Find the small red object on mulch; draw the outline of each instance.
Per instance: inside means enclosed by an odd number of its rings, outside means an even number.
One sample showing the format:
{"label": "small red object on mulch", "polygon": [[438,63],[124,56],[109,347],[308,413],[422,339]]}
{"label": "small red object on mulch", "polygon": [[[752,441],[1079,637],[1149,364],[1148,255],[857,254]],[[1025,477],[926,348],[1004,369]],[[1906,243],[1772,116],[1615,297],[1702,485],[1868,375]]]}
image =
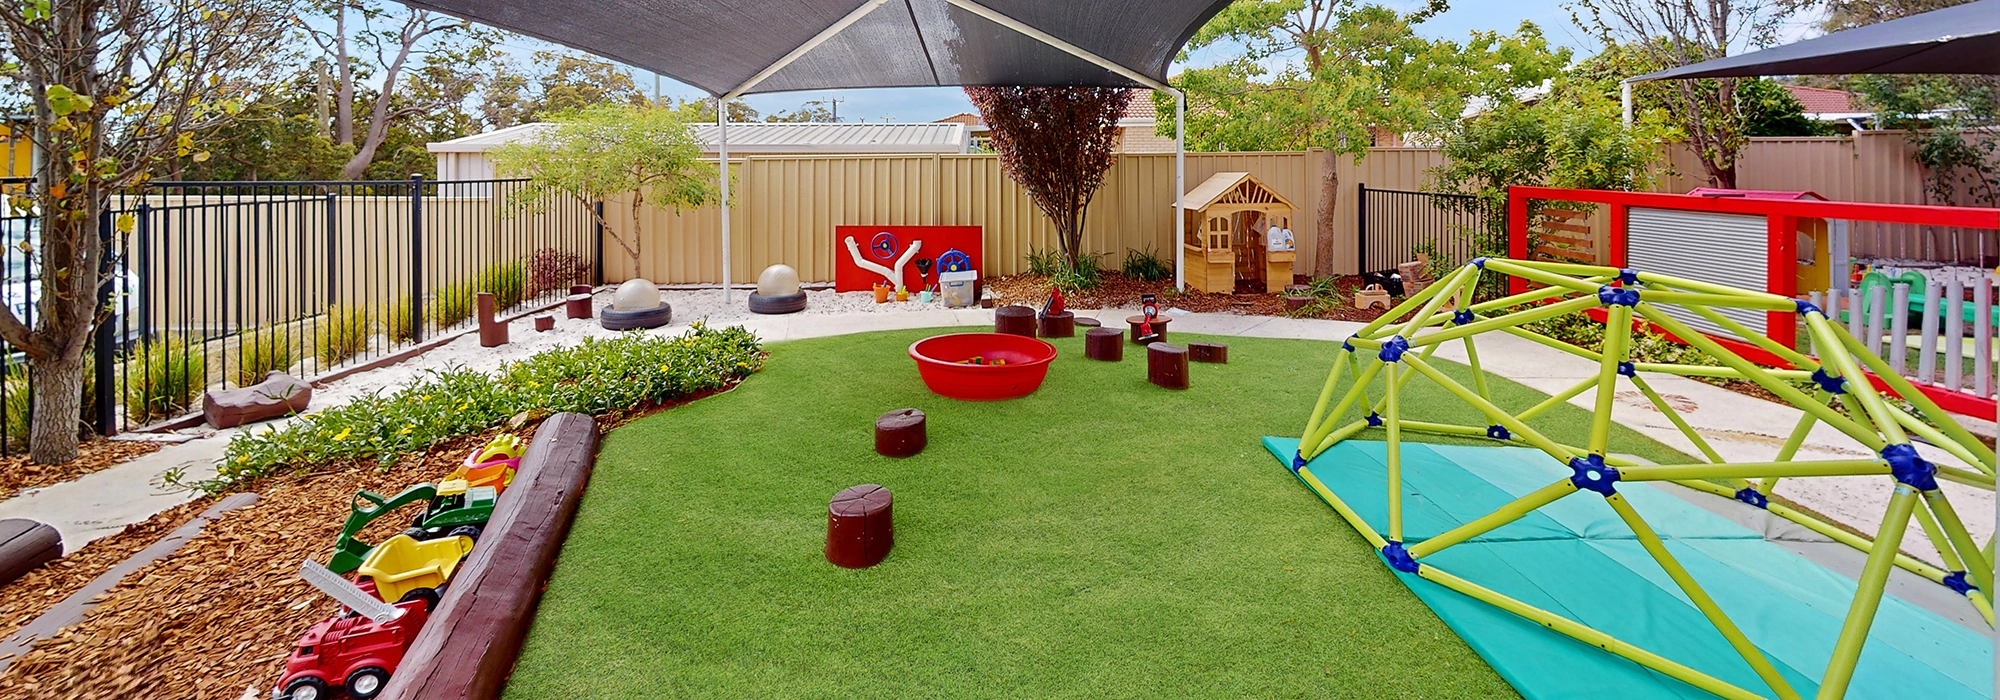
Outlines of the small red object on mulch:
{"label": "small red object on mulch", "polygon": [[831,563],[846,568],[866,568],[881,562],[893,547],[892,494],[887,488],[874,484],[865,484],[847,488],[834,496],[829,506],[826,556]]}

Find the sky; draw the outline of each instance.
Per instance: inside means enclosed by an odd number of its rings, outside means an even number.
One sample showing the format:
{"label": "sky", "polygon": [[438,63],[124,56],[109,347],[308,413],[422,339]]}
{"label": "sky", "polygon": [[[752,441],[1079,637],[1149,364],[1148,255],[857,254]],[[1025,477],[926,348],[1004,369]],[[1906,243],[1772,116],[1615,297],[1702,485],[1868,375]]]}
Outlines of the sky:
{"label": "sky", "polygon": [[[871,121],[924,122],[974,110],[960,88],[909,88],[829,91],[748,96],[746,102],[763,114],[794,110],[807,101],[837,99],[841,121]],[[1597,42],[1573,23],[1563,0],[1455,0],[1449,10],[1418,26],[1418,34],[1433,39],[1464,39],[1473,31],[1513,32],[1524,20],[1537,23],[1551,44],[1572,48],[1581,56],[1596,52]],[[1190,65],[1213,64],[1234,54],[1232,46],[1212,46],[1188,56]],[[684,99],[706,98],[702,91],[670,79],[660,79],[661,95]],[[1814,34],[1812,17],[1798,19],[1783,32],[1785,40],[1803,39]],[[1407,11],[1424,4],[1421,0],[1380,0],[1384,5]],[[634,68],[634,75],[642,88],[651,89],[654,74]]]}

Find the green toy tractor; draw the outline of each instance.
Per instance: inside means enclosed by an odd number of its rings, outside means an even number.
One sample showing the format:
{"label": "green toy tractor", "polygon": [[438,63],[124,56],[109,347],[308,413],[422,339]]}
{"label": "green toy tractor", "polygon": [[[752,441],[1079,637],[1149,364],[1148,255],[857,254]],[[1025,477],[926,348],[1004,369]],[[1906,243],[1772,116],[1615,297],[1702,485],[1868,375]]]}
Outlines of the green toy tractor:
{"label": "green toy tractor", "polygon": [[345,574],[358,569],[374,546],[357,538],[360,532],[380,517],[406,505],[423,501],[427,504],[404,533],[419,541],[449,536],[466,536],[476,539],[491,516],[497,497],[497,490],[488,486],[452,489],[450,493],[441,493],[436,485],[425,483],[413,486],[389,498],[364,490],[356,492],[352,502],[351,512],[337,542],[334,554],[327,568],[335,573]]}

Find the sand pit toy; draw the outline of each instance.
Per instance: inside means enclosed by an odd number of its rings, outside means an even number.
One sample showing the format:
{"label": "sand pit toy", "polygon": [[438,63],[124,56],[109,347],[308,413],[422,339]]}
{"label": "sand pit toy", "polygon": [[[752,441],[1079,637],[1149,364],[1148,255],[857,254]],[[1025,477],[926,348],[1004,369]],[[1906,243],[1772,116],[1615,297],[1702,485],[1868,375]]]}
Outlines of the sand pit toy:
{"label": "sand pit toy", "polygon": [[309,560],[300,569],[303,578],[344,605],[335,615],[313,625],[300,637],[286,661],[285,672],[274,689],[271,697],[286,700],[322,700],[332,697],[337,689],[352,698],[373,698],[382,692],[428,618],[433,600],[415,600],[391,606],[374,599],[364,588],[344,579]]}
{"label": "sand pit toy", "polygon": [[439,484],[427,508],[416,517],[411,528],[402,533],[420,540],[428,540],[444,537],[464,537],[475,540],[480,536],[496,505],[499,493],[494,486],[464,486],[467,482],[455,480]]}
{"label": "sand pit toy", "polygon": [[359,533],[375,520],[409,504],[432,501],[436,496],[436,486],[429,484],[419,484],[387,498],[366,490],[357,491],[351,502],[351,512],[336,543],[335,552],[327,567],[335,573],[344,574],[357,569],[375,547],[358,539]]}
{"label": "sand pit toy", "polygon": [[486,445],[469,454],[460,467],[451,472],[438,486],[440,493],[449,490],[460,492],[472,487],[491,486],[498,492],[503,492],[511,483],[525,449],[519,438],[511,434],[502,434]]}
{"label": "sand pit toy", "polygon": [[1003,400],[1029,395],[1040,387],[1057,352],[1053,345],[1035,338],[999,333],[963,333],[931,337],[912,344],[908,351],[917,364],[921,378],[931,391],[945,397],[973,401]]}
{"label": "sand pit toy", "polygon": [[381,601],[399,603],[425,599],[434,606],[440,595],[440,588],[447,582],[461,561],[475,545],[470,537],[449,537],[427,541],[419,541],[407,535],[400,534],[379,544],[356,571],[358,575],[372,580]]}

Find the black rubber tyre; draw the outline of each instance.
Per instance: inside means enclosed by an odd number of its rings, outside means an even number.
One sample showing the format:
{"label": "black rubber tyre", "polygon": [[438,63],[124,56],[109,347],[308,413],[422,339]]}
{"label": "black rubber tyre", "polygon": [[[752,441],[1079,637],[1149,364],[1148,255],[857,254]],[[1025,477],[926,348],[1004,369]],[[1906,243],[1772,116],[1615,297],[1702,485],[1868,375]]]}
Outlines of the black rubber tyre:
{"label": "black rubber tyre", "polygon": [[378,667],[364,667],[353,672],[346,679],[343,690],[348,697],[360,700],[369,700],[379,695],[389,681],[390,675],[386,670]]}
{"label": "black rubber tyre", "polygon": [[753,293],[749,296],[748,307],[751,312],[761,314],[787,314],[802,311],[806,306],[807,301],[805,292],[801,291],[792,295],[768,296]]}
{"label": "black rubber tyre", "polygon": [[436,589],[425,587],[420,587],[407,592],[399,599],[397,603],[405,603],[421,599],[425,604],[426,613],[433,611],[441,600],[441,593]]}
{"label": "black rubber tyre", "polygon": [[446,537],[464,536],[476,542],[482,533],[483,527],[476,525],[462,525],[453,528],[446,533]]}
{"label": "black rubber tyre", "polygon": [[623,311],[612,308],[606,308],[601,311],[599,320],[602,328],[610,330],[650,329],[670,324],[672,312],[670,304],[662,302],[656,309],[637,311]]}
{"label": "black rubber tyre", "polygon": [[286,685],[283,697],[287,700],[328,700],[332,695],[329,685],[321,679],[312,677],[304,677],[295,680]]}

